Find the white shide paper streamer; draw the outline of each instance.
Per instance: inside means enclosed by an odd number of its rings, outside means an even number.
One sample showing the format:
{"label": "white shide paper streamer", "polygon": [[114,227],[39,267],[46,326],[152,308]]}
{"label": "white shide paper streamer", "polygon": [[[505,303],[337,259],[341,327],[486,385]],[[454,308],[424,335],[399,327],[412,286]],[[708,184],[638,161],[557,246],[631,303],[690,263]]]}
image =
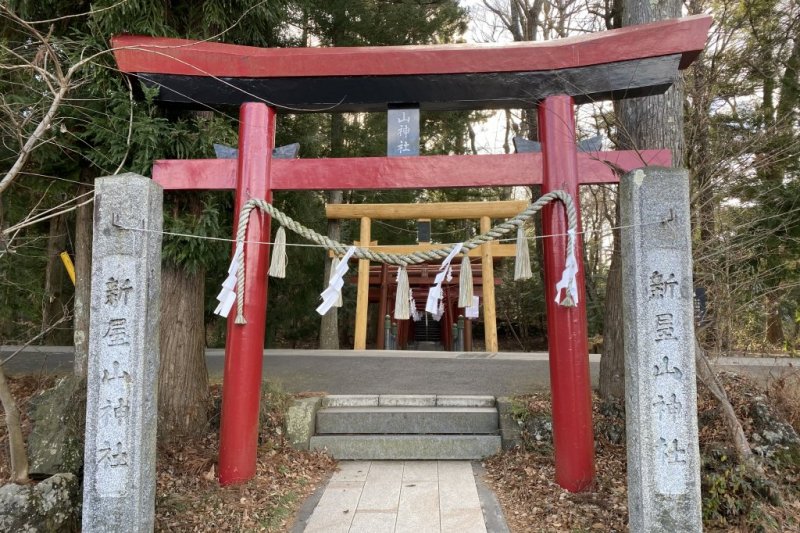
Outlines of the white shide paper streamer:
{"label": "white shide paper streamer", "polygon": [[443,261],[439,269],[439,273],[435,276],[434,285],[430,288],[427,299],[425,310],[435,316],[439,315],[440,301],[443,297],[443,293],[441,287],[442,283],[445,279],[452,281],[452,275],[450,263],[453,259],[462,249],[463,243],[458,243]]}
{"label": "white shide paper streamer", "polygon": [[347,271],[349,259],[354,255],[356,248],[351,246],[335,268],[335,275],[331,275],[328,287],[321,293],[323,301],[316,309],[316,312],[321,315],[325,315],[333,306],[335,306],[341,295],[341,291],[344,284],[343,277]]}
{"label": "white shide paper streamer", "polygon": [[213,313],[223,317],[227,317],[232,307],[236,300],[235,286],[237,281],[237,272],[243,256],[243,241],[237,241],[234,253],[228,271],[228,275],[222,284],[222,290],[216,298],[219,302],[218,306],[215,309]]}

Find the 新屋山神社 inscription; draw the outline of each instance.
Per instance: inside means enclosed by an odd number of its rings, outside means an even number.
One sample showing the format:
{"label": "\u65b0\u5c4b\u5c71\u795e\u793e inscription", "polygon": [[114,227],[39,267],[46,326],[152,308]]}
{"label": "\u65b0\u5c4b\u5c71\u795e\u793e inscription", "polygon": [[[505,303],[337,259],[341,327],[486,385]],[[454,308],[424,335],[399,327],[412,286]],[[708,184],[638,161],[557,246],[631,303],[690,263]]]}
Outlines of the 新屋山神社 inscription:
{"label": "\u65b0\u5c4b\u5c71\u795e\u793e inscription", "polygon": [[675,259],[674,249],[655,248],[645,255],[648,275],[644,287],[647,298],[646,310],[650,325],[649,346],[652,359],[651,371],[648,379],[652,380],[652,397],[649,402],[652,433],[651,449],[653,453],[656,488],[658,493],[670,495],[682,494],[686,491],[687,462],[685,458],[686,448],[684,444],[688,436],[683,434],[681,425],[674,422],[683,414],[683,406],[687,405],[686,396],[689,391],[685,378],[687,362],[682,347],[685,341],[682,308],[685,303],[682,298],[684,281],[680,277],[681,266]]}
{"label": "\u65b0\u5c4b\u5c71\u795e\u793e inscription", "polygon": [[99,311],[102,324],[99,348],[104,362],[98,376],[99,406],[97,416],[98,427],[95,435],[97,475],[94,483],[99,496],[122,496],[127,494],[130,477],[129,452],[131,432],[130,424],[131,400],[136,373],[131,360],[131,349],[132,335],[136,326],[132,303],[136,289],[136,272],[125,272],[131,268],[118,256],[110,256],[101,262],[104,277],[104,288]]}

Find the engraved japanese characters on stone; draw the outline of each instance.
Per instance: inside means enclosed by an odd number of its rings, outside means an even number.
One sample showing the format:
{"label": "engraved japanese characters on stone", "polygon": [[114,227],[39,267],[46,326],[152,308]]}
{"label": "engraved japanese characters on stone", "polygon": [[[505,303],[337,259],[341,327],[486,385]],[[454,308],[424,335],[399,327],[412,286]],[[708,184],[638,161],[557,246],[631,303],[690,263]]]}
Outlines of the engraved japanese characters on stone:
{"label": "engraved japanese characters on stone", "polygon": [[105,304],[115,308],[119,305],[128,305],[128,293],[134,289],[129,279],[118,279],[112,276],[108,278],[105,284]]}
{"label": "engraved japanese characters on stone", "polygon": [[667,340],[677,340],[675,333],[675,328],[674,317],[672,313],[660,313],[655,316],[656,337],[654,341],[659,342]]}
{"label": "engraved japanese characters on stone", "polygon": [[130,338],[128,330],[127,318],[112,318],[108,320],[106,331],[102,336],[106,341],[107,346],[126,346],[130,344]]}
{"label": "engraved japanese characters on stone", "polygon": [[687,450],[685,446],[681,447],[677,438],[669,440],[661,437],[658,442],[659,454],[660,452],[662,460],[671,465],[680,464],[686,464],[687,460],[686,459]]}
{"label": "engraved japanese characters on stone", "polygon": [[118,441],[114,447],[108,441],[104,441],[104,448],[98,448],[97,464],[103,466],[114,469],[121,467],[128,468],[128,454],[124,447],[122,442]]}
{"label": "engraved japanese characters on stone", "polygon": [[649,279],[649,299],[657,299],[674,298],[679,295],[676,291],[679,283],[673,272],[666,276],[657,270],[654,270]]}
{"label": "engraved japanese characters on stone", "polygon": [[112,369],[104,369],[102,375],[102,382],[105,383],[110,382],[116,380],[120,380],[124,382],[131,382],[131,374],[122,368],[120,362],[116,360],[112,362]]}
{"label": "engraved japanese characters on stone", "polygon": [[667,415],[671,418],[673,418],[681,413],[683,405],[677,398],[677,394],[673,392],[674,393],[662,394],[656,394],[656,401],[652,403],[652,405],[658,413],[661,420]]}
{"label": "engraved japanese characters on stone", "polygon": [[680,379],[683,374],[679,367],[674,365],[670,363],[668,356],[664,356],[662,359],[660,364],[654,365],[655,376],[656,378],[664,376],[671,376],[676,379]]}
{"label": "engraved japanese characters on stone", "polygon": [[105,404],[100,409],[100,414],[99,419],[102,424],[107,424],[116,421],[118,426],[122,426],[128,419],[130,412],[130,407],[126,398],[118,397],[114,403],[109,399],[105,399]]}

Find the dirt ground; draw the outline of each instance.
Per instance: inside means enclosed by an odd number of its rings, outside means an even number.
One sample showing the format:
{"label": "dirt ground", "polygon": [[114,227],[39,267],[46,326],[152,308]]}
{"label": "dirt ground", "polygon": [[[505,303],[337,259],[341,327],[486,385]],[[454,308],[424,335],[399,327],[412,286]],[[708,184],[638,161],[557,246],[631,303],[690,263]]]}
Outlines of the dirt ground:
{"label": "dirt ground", "polygon": [[[595,395],[593,415],[596,453],[596,476],[594,484],[588,492],[573,494],[556,485],[551,441],[538,442],[523,429],[524,446],[485,460],[488,482],[498,495],[511,531],[515,533],[542,532],[627,531],[626,457],[623,408],[621,404],[603,404]],[[769,457],[758,456],[757,461],[762,474],[749,471],[735,462],[725,426],[716,402],[704,388],[700,385],[698,410],[700,445],[701,450],[704,527],[706,531],[748,532],[753,531],[800,531],[800,449],[783,455],[779,450]],[[761,389],[748,379],[732,374],[723,374],[722,381],[749,440],[757,451],[759,438],[755,435],[759,430],[752,411],[753,399],[764,398],[780,418],[791,424],[797,432],[800,428],[800,372]],[[550,397],[546,394],[518,397],[519,411],[535,418],[550,416]]]}

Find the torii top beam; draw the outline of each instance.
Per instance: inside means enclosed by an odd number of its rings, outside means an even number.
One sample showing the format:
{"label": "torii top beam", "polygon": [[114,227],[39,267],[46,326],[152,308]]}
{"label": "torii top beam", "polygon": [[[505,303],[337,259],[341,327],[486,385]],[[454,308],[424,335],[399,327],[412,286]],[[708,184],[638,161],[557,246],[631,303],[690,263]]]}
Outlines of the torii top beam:
{"label": "torii top beam", "polygon": [[238,105],[246,101],[264,101],[281,112],[322,112],[383,111],[392,103],[416,103],[423,109],[448,110],[506,108],[530,108],[548,95],[571,95],[577,103],[642,96],[663,92],[674,82],[679,70],[688,67],[704,47],[712,17],[700,15],[551,41],[484,44],[327,48],[257,48],[212,42],[137,36],[116,36],[111,40],[120,71],[138,77],[146,85],[160,87],[159,101],[190,106],[219,105]]}

